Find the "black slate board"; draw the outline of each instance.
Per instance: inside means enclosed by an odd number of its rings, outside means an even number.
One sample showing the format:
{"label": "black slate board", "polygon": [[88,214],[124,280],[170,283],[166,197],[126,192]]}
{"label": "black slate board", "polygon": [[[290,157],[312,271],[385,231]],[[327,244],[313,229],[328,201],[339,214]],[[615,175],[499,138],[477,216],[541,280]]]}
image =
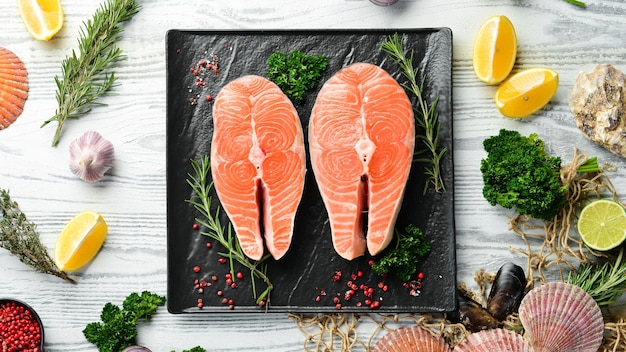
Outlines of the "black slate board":
{"label": "black slate board", "polygon": [[[441,128],[440,142],[448,151],[441,164],[447,192],[435,193],[431,186],[424,195],[425,176],[423,172],[425,164],[414,162],[396,227],[400,229],[413,222],[424,231],[431,244],[431,253],[420,262],[418,269],[425,274],[419,294],[414,297],[400,280],[391,275],[383,278],[373,273],[368,263],[370,255],[349,262],[336,255],[331,243],[327,216],[309,163],[303,197],[296,219],[294,239],[287,255],[278,261],[271,259],[268,266],[268,274],[274,286],[268,312],[320,313],[337,311],[333,298],[338,297],[342,304],[341,312],[370,312],[361,290],[348,301],[344,300],[351,274],[364,273],[353,282],[375,288],[371,299],[381,301],[377,312],[448,312],[456,309],[456,277],[452,140],[452,32],[446,28],[435,29],[287,31],[168,31],[166,40],[167,60],[167,215],[168,281],[167,306],[170,313],[209,312],[229,311],[229,305],[221,302],[224,296],[235,301],[233,312],[262,312],[253,299],[249,272],[241,269],[246,277],[237,281],[237,289],[226,287],[224,275],[229,271],[228,264],[218,264],[218,244],[208,250],[206,242],[211,240],[192,227],[198,214],[186,201],[194,195],[186,181],[191,170],[191,161],[209,155],[212,132],[211,110],[212,102],[206,99],[207,95],[216,96],[223,85],[245,74],[265,75],[267,58],[276,51],[289,52],[296,49],[311,55],[326,55],[329,62],[327,72],[317,89],[338,70],[354,62],[369,62],[383,67],[401,83],[406,83],[398,67],[379,48],[380,43],[394,33],[406,36],[405,48],[414,50],[414,62],[426,77],[424,91],[429,102],[439,96],[437,108]],[[309,115],[318,90],[307,95],[306,102],[297,107],[306,138]],[[202,59],[219,61],[219,73],[203,72],[196,76],[192,71]],[[196,279],[213,283],[200,294],[194,285]],[[341,281],[333,281],[335,270],[343,273]],[[382,282],[387,285],[387,292],[377,286]],[[198,299],[202,299],[203,309],[197,308]],[[218,275],[218,282],[211,282],[212,275]],[[216,294],[218,290],[225,292],[222,298]],[[416,149],[424,148],[418,139]],[[194,266],[200,266],[200,272],[194,272]],[[218,204],[218,197],[213,195],[214,204]]]}

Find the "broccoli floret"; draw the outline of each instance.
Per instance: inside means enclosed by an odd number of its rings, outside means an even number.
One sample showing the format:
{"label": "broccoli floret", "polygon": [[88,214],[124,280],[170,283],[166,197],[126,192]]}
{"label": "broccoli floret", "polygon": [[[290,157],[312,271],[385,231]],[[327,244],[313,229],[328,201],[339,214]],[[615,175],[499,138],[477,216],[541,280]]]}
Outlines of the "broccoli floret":
{"label": "broccoli floret", "polygon": [[487,158],[482,160],[480,168],[484,182],[483,194],[486,200],[492,205],[498,204],[509,209],[514,208],[518,214],[529,215],[537,219],[550,220],[556,216],[561,207],[565,205],[567,188],[561,183],[560,176],[561,158],[551,156],[546,152],[544,143],[535,133],[526,137],[515,131],[502,129],[499,134],[484,140],[483,145],[488,154]]}

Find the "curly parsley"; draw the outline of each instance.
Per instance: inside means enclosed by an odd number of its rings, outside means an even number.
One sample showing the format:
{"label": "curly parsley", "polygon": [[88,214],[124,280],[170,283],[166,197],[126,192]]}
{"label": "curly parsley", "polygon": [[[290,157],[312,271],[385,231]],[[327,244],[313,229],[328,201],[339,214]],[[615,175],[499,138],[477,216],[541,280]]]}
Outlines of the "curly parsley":
{"label": "curly parsley", "polygon": [[118,352],[129,346],[136,345],[137,329],[137,322],[141,319],[150,320],[152,314],[156,311],[159,306],[164,305],[166,297],[145,291],[140,294],[136,293],[132,293],[126,297],[121,308],[111,303],[106,303],[101,312],[101,322],[94,322],[87,325],[83,331],[83,333],[87,340],[97,346],[100,352]]}
{"label": "curly parsley", "polygon": [[405,281],[409,281],[416,272],[419,259],[429,253],[430,249],[430,244],[426,239],[422,231],[416,225],[410,224],[405,229],[406,234],[396,231],[396,237],[397,241],[395,247],[388,248],[382,253],[382,257],[374,262],[372,269],[376,274],[380,275],[392,272],[399,278]]}
{"label": "curly parsley", "polygon": [[268,68],[266,73],[268,78],[278,85],[281,89],[292,101],[296,105],[304,101],[306,92],[314,88],[323,76],[327,66],[327,60],[325,56],[310,56],[305,54],[298,50],[293,50],[288,55],[282,52],[276,52],[268,58]]}

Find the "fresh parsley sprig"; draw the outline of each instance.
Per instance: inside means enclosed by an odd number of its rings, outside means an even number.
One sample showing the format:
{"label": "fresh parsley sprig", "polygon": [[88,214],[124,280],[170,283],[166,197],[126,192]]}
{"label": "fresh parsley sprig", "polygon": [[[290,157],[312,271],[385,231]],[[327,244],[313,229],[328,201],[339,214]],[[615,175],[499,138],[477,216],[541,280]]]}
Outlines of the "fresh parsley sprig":
{"label": "fresh parsley sprig", "polygon": [[58,124],[51,146],[56,146],[59,141],[62,129],[68,118],[77,118],[89,112],[92,105],[103,105],[96,100],[116,85],[117,77],[110,70],[113,64],[123,59],[122,50],[115,45],[121,37],[122,28],[118,25],[131,19],[140,9],[140,4],[135,0],[109,0],[98,8],[91,19],[86,21],[80,31],[78,41],[78,53],[73,50],[71,55],[65,58],[62,63],[62,77],[54,76],[57,88],[56,96],[58,107],[54,115],[43,123],[41,128],[56,120]]}
{"label": "fresh parsley sprig", "polygon": [[393,273],[399,278],[404,281],[409,281],[416,272],[418,263],[420,258],[426,256],[430,250],[430,243],[425,237],[422,231],[416,225],[410,224],[405,227],[405,233],[396,230],[396,245],[388,248],[383,251],[382,256],[373,263],[372,269],[376,274],[381,275],[389,273]]}
{"label": "fresh parsley sprig", "polygon": [[622,248],[614,261],[609,261],[602,263],[587,263],[581,264],[577,270],[570,273],[566,282],[579,286],[595,299],[599,306],[606,306],[615,302],[626,290],[626,262],[622,262],[623,252]]}
{"label": "fresh parsley sprig", "polygon": [[[208,179],[211,165],[208,156],[203,156],[199,161],[195,160],[191,161],[194,174],[188,174],[187,182],[192,188],[194,195],[188,202],[200,213],[201,217],[195,220],[206,229],[201,233],[217,241],[225,248],[225,252],[219,252],[220,255],[226,258],[230,261],[231,272],[235,272],[234,267],[234,261],[238,262],[250,270],[253,294],[257,304],[266,299],[266,309],[269,305],[269,297],[272,290],[273,286],[267,274],[267,266],[264,262],[272,256],[269,253],[257,261],[252,261],[244,254],[237,239],[230,223],[226,229],[219,221],[220,207],[213,214],[212,203],[212,197],[210,193],[213,185]],[[267,286],[261,293],[258,293],[255,282],[257,277],[261,279]]]}
{"label": "fresh parsley sprig", "polygon": [[83,330],[83,334],[88,341],[96,345],[100,352],[120,352],[125,348],[136,344],[136,338],[138,334],[137,326],[138,320],[150,320],[153,313],[155,313],[158,307],[164,305],[166,298],[157,294],[148,291],[144,291],[140,294],[136,293],[132,293],[125,298],[121,307],[109,302],[104,305],[101,312],[101,321],[89,323]]}
{"label": "fresh parsley sprig", "polygon": [[440,128],[436,106],[438,102],[438,96],[430,105],[423,96],[423,90],[425,79],[425,75],[420,81],[418,78],[419,69],[413,66],[413,50],[409,53],[405,52],[402,41],[399,35],[396,32],[393,36],[389,36],[380,46],[383,51],[391,56],[392,60],[400,67],[404,76],[410,82],[407,84],[403,84],[403,87],[415,95],[418,99],[419,107],[415,108],[416,112],[416,123],[423,129],[424,133],[416,137],[422,140],[430,154],[430,158],[418,159],[431,163],[425,169],[425,174],[428,178],[424,190],[424,194],[427,190],[429,185],[433,186],[436,192],[445,192],[445,185],[441,173],[440,163],[447,151],[447,148],[439,148],[439,134]]}
{"label": "fresh parsley sprig", "polygon": [[324,74],[327,66],[327,58],[323,56],[308,55],[298,50],[293,50],[288,55],[283,52],[274,52],[268,59],[268,68],[266,72],[268,78],[278,85],[285,94],[292,100],[293,104],[298,105],[304,101],[306,93],[315,87]]}

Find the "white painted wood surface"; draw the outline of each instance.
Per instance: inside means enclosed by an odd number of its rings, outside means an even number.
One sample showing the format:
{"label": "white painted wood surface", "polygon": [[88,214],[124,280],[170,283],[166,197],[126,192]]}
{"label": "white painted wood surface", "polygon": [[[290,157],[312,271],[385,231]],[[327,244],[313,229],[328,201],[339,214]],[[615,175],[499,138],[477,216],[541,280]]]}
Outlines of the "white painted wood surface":
{"label": "white painted wood surface", "polygon": [[[509,247],[522,247],[521,241],[508,231],[508,211],[488,205],[483,198],[479,163],[484,154],[481,141],[504,127],[527,133],[538,132],[553,154],[562,156],[565,163],[571,160],[574,147],[618,166],[611,177],[622,195],[626,190],[625,161],[592,144],[577,129],[568,106],[569,92],[579,71],[590,71],[596,64],[609,63],[626,71],[626,3],[622,0],[587,0],[586,10],[559,0],[403,0],[390,7],[378,7],[366,0],[142,0],[142,10],[126,25],[121,47],[128,58],[116,68],[120,85],[114,95],[103,100],[109,105],[95,108],[86,117],[67,123],[59,147],[50,147],[55,125],[39,128],[43,121],[53,115],[56,106],[54,76],[60,73],[60,62],[75,48],[79,29],[100,4],[99,0],[62,0],[65,11],[65,26],[51,42],[39,42],[30,37],[20,19],[15,0],[0,1],[0,45],[14,51],[25,63],[29,71],[30,93],[24,113],[14,125],[0,132],[0,187],[6,188],[38,228],[43,241],[52,251],[58,232],[75,213],[88,208],[100,211],[110,224],[110,234],[103,249],[91,265],[77,273],[78,285],[71,285],[56,278],[34,272],[4,250],[0,250],[0,297],[14,297],[28,302],[40,313],[45,325],[47,351],[96,351],[81,333],[87,323],[98,320],[101,307],[107,301],[118,303],[129,293],[144,290],[166,294],[166,192],[165,165],[166,135],[165,34],[168,29],[412,28],[425,27],[450,27],[454,33],[453,75],[455,190],[458,278],[472,285],[473,273],[481,267],[493,272],[507,260],[524,264],[526,259],[510,252]],[[199,345],[214,351],[302,351],[304,338],[286,314],[170,315],[163,307],[150,323],[140,325],[139,342],[157,351],[179,351]],[[507,120],[498,114],[492,98],[495,88],[480,83],[473,74],[471,63],[472,42],[479,25],[491,15],[506,14],[516,26],[520,49],[514,70],[539,66],[551,67],[560,73],[560,89],[550,104],[539,113],[525,120]],[[97,130],[115,144],[117,161],[109,175],[99,184],[87,184],[74,177],[68,169],[68,143],[86,130]],[[359,329],[365,337],[373,326],[365,320]]]}

